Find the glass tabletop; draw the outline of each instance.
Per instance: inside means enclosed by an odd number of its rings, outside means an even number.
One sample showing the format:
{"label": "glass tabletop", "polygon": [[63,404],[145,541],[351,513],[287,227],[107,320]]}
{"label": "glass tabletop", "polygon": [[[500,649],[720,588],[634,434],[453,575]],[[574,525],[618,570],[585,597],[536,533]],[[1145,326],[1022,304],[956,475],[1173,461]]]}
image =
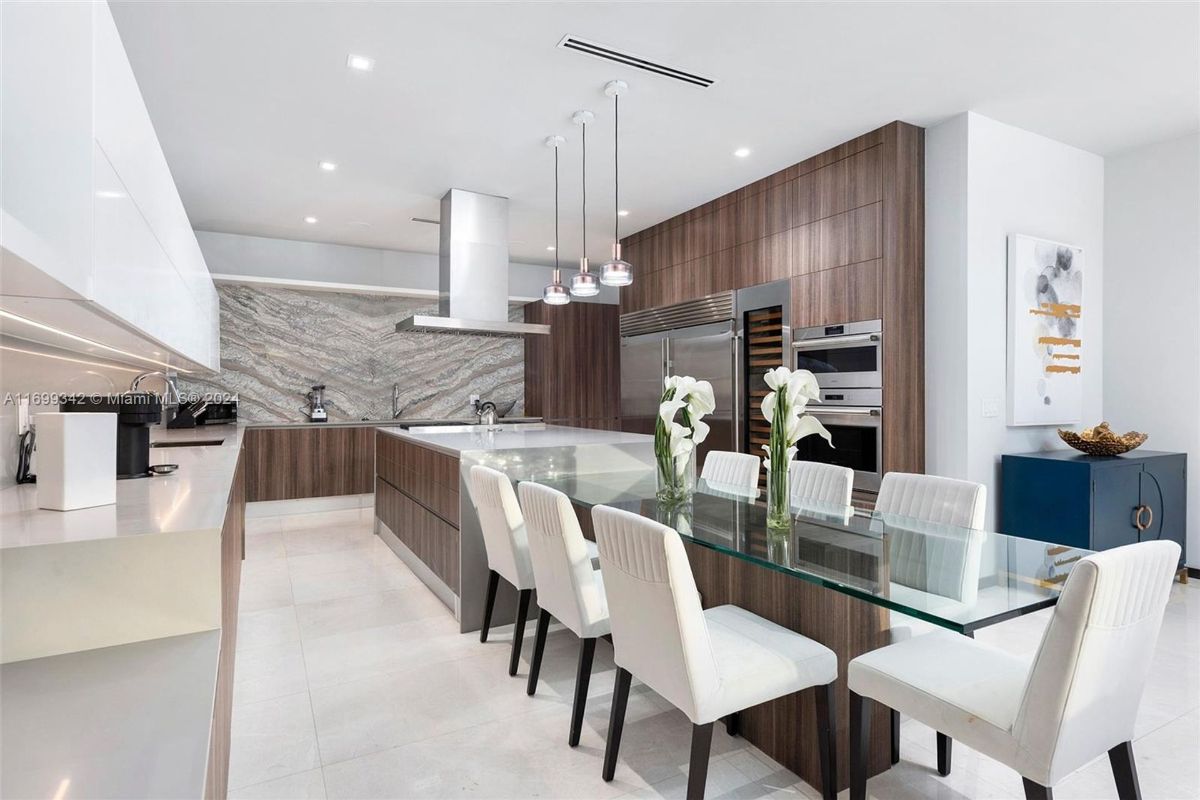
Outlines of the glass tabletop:
{"label": "glass tabletop", "polygon": [[757,493],[700,480],[690,503],[671,506],[658,502],[653,469],[537,478],[537,482],[559,489],[583,509],[602,504],[631,511],[675,528],[687,541],[803,579],[966,635],[992,624],[1054,605],[1071,566],[1090,551],[1056,546],[1042,541],[924,521],[913,518],[793,498],[793,520],[790,532],[768,533],[766,511]]}

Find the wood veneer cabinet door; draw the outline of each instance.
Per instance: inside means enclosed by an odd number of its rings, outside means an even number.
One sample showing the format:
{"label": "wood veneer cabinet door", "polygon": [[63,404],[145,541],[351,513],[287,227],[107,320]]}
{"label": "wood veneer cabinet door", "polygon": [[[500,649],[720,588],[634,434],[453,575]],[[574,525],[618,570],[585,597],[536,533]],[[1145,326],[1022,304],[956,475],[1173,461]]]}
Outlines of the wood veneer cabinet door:
{"label": "wood veneer cabinet door", "polygon": [[340,427],[324,427],[314,423],[311,427],[249,430],[245,433],[243,457],[247,465],[247,495],[250,502],[371,493],[374,471],[374,428],[365,426]]}
{"label": "wood veneer cabinet door", "polygon": [[882,256],[882,203],[876,203],[796,227],[792,232],[793,272],[799,275],[879,258]]}
{"label": "wood veneer cabinet door", "polygon": [[882,261],[876,260],[794,277],[792,281],[792,324],[794,328],[827,325],[880,318],[882,306],[881,296],[882,280],[880,273]]}

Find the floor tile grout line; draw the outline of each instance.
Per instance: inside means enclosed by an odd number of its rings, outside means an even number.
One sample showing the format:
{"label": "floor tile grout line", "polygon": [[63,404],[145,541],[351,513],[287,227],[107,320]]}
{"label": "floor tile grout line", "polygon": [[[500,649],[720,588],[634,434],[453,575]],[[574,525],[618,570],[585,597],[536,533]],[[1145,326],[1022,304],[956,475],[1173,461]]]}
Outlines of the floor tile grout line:
{"label": "floor tile grout line", "polygon": [[[325,782],[324,763],[321,751],[320,737],[317,728],[315,713],[312,697],[312,688],[309,679],[308,665],[305,653],[303,636],[299,634],[299,618],[294,600],[294,588],[292,609],[296,618],[301,656],[305,679],[305,691],[308,701],[318,765],[321,771],[322,788],[324,796],[328,798],[328,790]],[[288,574],[290,586],[292,582],[292,576],[289,564]]]}

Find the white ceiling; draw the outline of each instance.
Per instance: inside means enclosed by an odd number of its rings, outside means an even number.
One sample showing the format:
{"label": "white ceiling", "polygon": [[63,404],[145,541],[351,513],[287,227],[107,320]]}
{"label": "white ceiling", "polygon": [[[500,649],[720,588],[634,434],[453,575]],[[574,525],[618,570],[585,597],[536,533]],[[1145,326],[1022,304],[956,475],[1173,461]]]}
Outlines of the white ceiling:
{"label": "white ceiling", "polygon": [[[602,260],[612,239],[612,103],[600,92],[605,81],[621,77],[632,87],[622,101],[622,205],[633,213],[621,223],[625,233],[641,229],[896,118],[926,127],[968,109],[1103,155],[1200,129],[1200,4],[1194,3],[617,3],[238,3],[165,1],[112,3],[121,34],[188,213],[198,229],[431,252],[437,251],[437,229],[409,217],[438,217],[438,198],[451,186],[511,197],[511,256],[516,261],[548,262],[553,234],[552,155],[541,143],[548,134],[564,134],[562,257],[567,264],[580,255],[579,131],[568,119],[578,107],[594,110],[597,122],[589,130],[589,256]],[[713,76],[719,82],[707,91],[555,47],[568,33]],[[349,52],[377,59],[369,75],[345,68]],[[333,174],[317,170],[322,158],[340,164]],[[742,145],[754,151],[747,159],[730,155]]]}

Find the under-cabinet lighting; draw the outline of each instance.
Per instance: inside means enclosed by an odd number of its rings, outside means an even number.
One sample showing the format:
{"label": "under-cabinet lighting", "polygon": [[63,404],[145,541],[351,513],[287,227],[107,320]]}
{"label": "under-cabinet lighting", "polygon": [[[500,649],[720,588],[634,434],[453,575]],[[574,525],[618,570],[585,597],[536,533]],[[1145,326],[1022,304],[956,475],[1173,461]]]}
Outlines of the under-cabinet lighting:
{"label": "under-cabinet lighting", "polygon": [[38,357],[42,357],[84,365],[93,366],[108,369],[112,369],[137,373],[141,371],[141,369],[91,361],[53,354],[19,348],[8,345],[0,345],[0,350],[4,350]]}
{"label": "under-cabinet lighting", "polygon": [[313,216],[307,216],[302,220],[308,224],[315,224],[319,221],[317,217]]}
{"label": "under-cabinet lighting", "polygon": [[350,54],[347,59],[347,66],[352,69],[359,71],[368,72],[372,71],[375,63],[375,59],[362,55]]}
{"label": "under-cabinet lighting", "polygon": [[41,330],[133,359],[149,362],[180,373],[189,374],[189,370],[182,369],[174,365],[113,347],[68,332],[0,309],[0,318],[8,319]]}

